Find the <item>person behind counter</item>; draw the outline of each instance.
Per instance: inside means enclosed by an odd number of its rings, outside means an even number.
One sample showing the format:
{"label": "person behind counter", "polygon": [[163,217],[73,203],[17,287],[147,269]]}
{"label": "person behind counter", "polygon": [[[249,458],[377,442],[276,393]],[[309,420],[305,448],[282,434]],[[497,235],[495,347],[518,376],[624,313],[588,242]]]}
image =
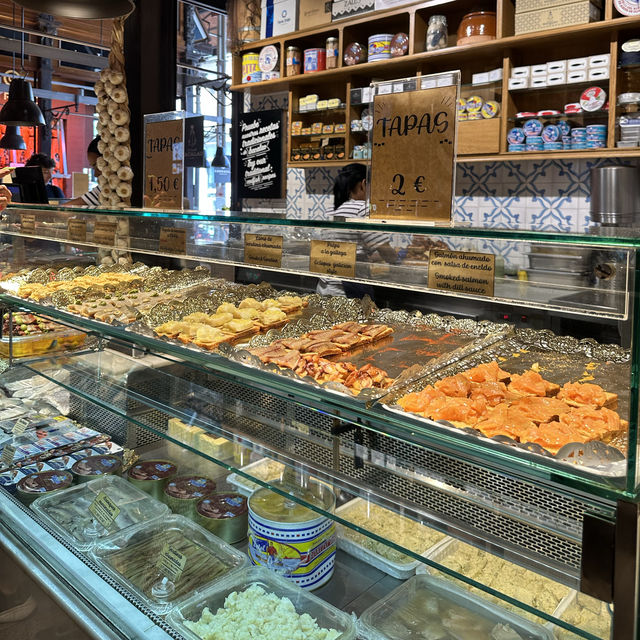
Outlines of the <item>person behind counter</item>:
{"label": "person behind counter", "polygon": [[[366,178],[367,170],[365,165],[358,163],[351,163],[341,169],[335,181],[333,189],[334,197],[334,210],[330,215],[335,220],[351,218],[368,218],[368,210],[366,202]],[[397,253],[389,244],[387,234],[378,232],[358,232],[357,237],[358,249],[357,260],[365,262],[379,262],[383,260],[388,263],[395,264],[397,260]],[[316,292],[322,295],[331,295],[353,297],[361,297],[367,294],[373,298],[374,291],[372,286],[333,279],[326,279],[320,278],[317,283]],[[335,232],[330,239],[335,241],[354,242],[354,233],[345,232]]]}
{"label": "person behind counter", "polygon": [[52,175],[52,171],[55,167],[55,162],[51,157],[43,153],[34,153],[27,161],[25,165],[27,167],[40,167],[42,172],[44,182],[48,200],[57,200],[64,199],[65,195],[61,188],[51,183]]}
{"label": "person behind counter", "polygon": [[[96,207],[100,206],[100,201],[101,189],[99,185],[91,190],[80,196],[66,203],[68,205],[86,205],[92,207]],[[89,166],[93,169],[95,177],[99,177],[101,173],[97,166],[97,161],[102,155],[99,150],[98,145],[101,137],[97,136],[91,142],[87,149],[87,159]]]}

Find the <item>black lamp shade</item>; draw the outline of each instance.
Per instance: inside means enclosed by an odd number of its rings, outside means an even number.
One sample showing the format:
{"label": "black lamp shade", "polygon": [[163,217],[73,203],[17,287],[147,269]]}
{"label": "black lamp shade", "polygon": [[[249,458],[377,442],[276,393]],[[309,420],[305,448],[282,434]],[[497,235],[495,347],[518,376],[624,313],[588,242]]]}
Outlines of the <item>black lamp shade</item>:
{"label": "black lamp shade", "polygon": [[212,167],[229,167],[229,162],[225,155],[221,146],[218,146],[214,157],[211,164]]}
{"label": "black lamp shade", "polygon": [[7,126],[4,136],[0,140],[0,148],[4,149],[21,150],[26,150],[27,146],[25,141],[20,134],[18,127],[14,126]]}
{"label": "black lamp shade", "polygon": [[31,85],[25,80],[21,79],[13,79],[10,84],[8,99],[0,111],[0,124],[15,126],[29,126],[44,125],[45,121],[40,109],[34,101],[33,93]]}
{"label": "black lamp shade", "polygon": [[87,19],[103,19],[120,17],[130,13],[135,8],[131,0],[16,0],[16,3],[24,7],[35,11],[60,17]]}

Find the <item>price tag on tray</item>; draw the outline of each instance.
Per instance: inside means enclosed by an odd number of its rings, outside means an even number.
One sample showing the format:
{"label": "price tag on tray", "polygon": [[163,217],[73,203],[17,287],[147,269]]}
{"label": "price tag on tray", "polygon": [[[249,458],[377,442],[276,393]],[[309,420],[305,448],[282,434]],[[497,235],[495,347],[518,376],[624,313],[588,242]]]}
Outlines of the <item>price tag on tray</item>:
{"label": "price tag on tray", "polygon": [[29,418],[23,417],[17,420],[12,429],[12,435],[20,435],[24,433],[27,428],[29,424]]}
{"label": "price tag on tray", "polygon": [[14,460],[16,449],[13,445],[5,445],[2,451],[2,454],[0,458],[2,464],[6,466],[10,466]]}
{"label": "price tag on tray", "polygon": [[107,531],[112,525],[120,513],[120,509],[107,494],[101,491],[93,501],[89,507],[89,510],[94,517]]}
{"label": "price tag on tray", "polygon": [[158,560],[157,567],[170,581],[174,583],[178,582],[187,563],[187,556],[177,550],[167,543],[163,547]]}

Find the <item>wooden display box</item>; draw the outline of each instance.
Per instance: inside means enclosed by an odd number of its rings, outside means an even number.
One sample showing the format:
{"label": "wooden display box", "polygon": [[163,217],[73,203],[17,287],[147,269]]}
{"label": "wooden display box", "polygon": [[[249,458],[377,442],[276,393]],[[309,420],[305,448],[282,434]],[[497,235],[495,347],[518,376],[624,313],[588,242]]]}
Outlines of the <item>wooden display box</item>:
{"label": "wooden display box", "polygon": [[458,122],[458,147],[457,151],[458,155],[495,154],[500,153],[500,142],[501,118],[494,118],[482,120]]}

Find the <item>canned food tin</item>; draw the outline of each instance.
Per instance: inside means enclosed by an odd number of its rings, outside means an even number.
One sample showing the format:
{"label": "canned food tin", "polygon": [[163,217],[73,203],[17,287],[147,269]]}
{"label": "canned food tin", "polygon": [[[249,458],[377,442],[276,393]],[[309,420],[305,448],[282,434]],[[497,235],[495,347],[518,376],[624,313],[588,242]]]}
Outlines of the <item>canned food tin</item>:
{"label": "canned food tin", "polygon": [[368,37],[368,57],[369,61],[373,61],[387,59],[391,58],[391,41],[393,37],[393,34],[376,34]]}
{"label": "canned food tin", "polygon": [[287,48],[286,61],[286,76],[292,76],[301,74],[302,68],[302,53],[300,48],[295,46],[290,46]]}
{"label": "canned food tin", "polygon": [[170,461],[162,460],[148,460],[139,462],[129,469],[127,480],[133,484],[133,485],[151,495],[158,500],[162,500],[163,492],[165,486],[170,479],[177,475],[177,466]]}
{"label": "canned food tin", "polygon": [[520,152],[525,151],[525,145],[523,144],[509,144],[508,147],[508,151],[511,152]]}
{"label": "canned food tin", "polygon": [[606,99],[606,92],[600,87],[595,86],[587,89],[583,92],[580,98],[580,105],[583,110],[590,112],[598,111],[605,105]]}
{"label": "canned food tin", "polygon": [[390,45],[390,52],[392,58],[404,56],[408,53],[409,43],[409,39],[407,34],[400,32],[395,34],[391,40]]}
{"label": "canned food tin", "polygon": [[525,139],[525,134],[524,129],[520,128],[521,127],[516,127],[511,129],[508,134],[507,139],[510,144],[520,144],[524,143]]}
{"label": "canned food tin", "polygon": [[171,479],[164,488],[163,495],[163,500],[172,511],[174,513],[186,516],[193,520],[196,520],[196,503],[204,497],[213,493],[216,488],[216,483],[208,478],[199,476],[182,476]]}
{"label": "canned food tin", "polygon": [[467,111],[471,112],[475,111],[480,112],[483,105],[483,99],[479,96],[472,96],[467,99],[466,104]]}
{"label": "canned food tin", "polygon": [[242,56],[242,82],[244,83],[252,81],[248,78],[253,74],[259,71],[259,54],[255,53],[247,53]]}
{"label": "canned food tin", "polygon": [[263,72],[271,72],[275,70],[277,66],[279,57],[277,47],[273,45],[268,45],[263,47],[259,55],[259,70]]}
{"label": "canned food tin", "polygon": [[560,139],[561,133],[559,127],[555,125],[548,125],[543,128],[542,134],[542,138],[545,143],[555,142]]}
{"label": "canned food tin", "polygon": [[248,521],[247,497],[237,493],[216,493],[198,500],[196,507],[196,522],[230,544],[234,544],[243,540],[247,537]]}
{"label": "canned food tin", "polygon": [[[249,498],[249,538],[248,553],[253,564],[263,565],[306,589],[315,589],[326,583],[334,572],[336,545],[335,522],[267,488],[256,490]],[[306,488],[296,487],[280,482],[273,483],[273,486],[323,510],[332,512],[335,506],[335,496],[328,486],[310,480]]]}
{"label": "canned food tin", "polygon": [[35,473],[22,478],[17,485],[17,496],[23,503],[28,505],[38,497],[68,488],[73,484],[73,475],[67,471],[55,470],[57,471],[44,471]]}
{"label": "canned food tin", "polygon": [[337,68],[338,64],[338,39],[334,37],[329,37],[326,41],[326,69],[332,69]]}
{"label": "canned food tin", "polygon": [[542,123],[536,119],[530,119],[525,122],[523,126],[525,134],[528,136],[538,136],[541,134],[543,127]]}
{"label": "canned food tin", "polygon": [[304,52],[304,74],[326,70],[326,49],[315,48],[313,49],[306,49]]}
{"label": "canned food tin", "polygon": [[481,109],[481,113],[484,119],[488,119],[496,117],[498,115],[500,107],[499,103],[495,101],[488,101],[484,103]]}
{"label": "canned food tin", "polygon": [[365,49],[357,42],[353,42],[348,45],[344,51],[343,60],[346,66],[352,66],[367,61],[367,54]]}
{"label": "canned food tin", "polygon": [[561,121],[558,121],[556,126],[558,127],[560,131],[562,136],[565,136],[569,134],[571,130],[571,127],[568,122],[564,120],[559,120]]}
{"label": "canned food tin", "polygon": [[71,467],[71,471],[79,483],[88,482],[101,475],[119,475],[122,469],[122,462],[118,457],[111,455],[96,455],[83,458],[75,462]]}

